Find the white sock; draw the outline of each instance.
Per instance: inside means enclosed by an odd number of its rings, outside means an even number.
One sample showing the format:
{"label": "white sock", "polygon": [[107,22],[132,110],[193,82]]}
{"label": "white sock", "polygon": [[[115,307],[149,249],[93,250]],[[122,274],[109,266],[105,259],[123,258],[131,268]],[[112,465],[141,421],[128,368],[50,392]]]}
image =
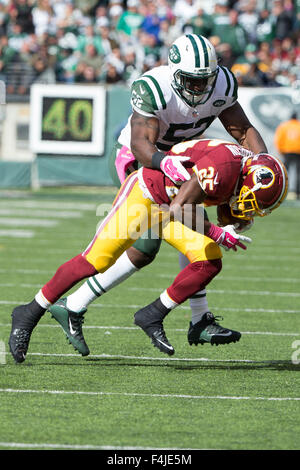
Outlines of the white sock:
{"label": "white sock", "polygon": [[166,290],[160,295],[160,299],[162,303],[166,308],[170,309],[174,309],[178,304],[171,299]]}
{"label": "white sock", "polygon": [[51,304],[44,296],[42,293],[41,288],[37,294],[36,293],[35,299],[36,301],[42,308],[47,309]]}
{"label": "white sock", "polygon": [[193,297],[189,299],[190,305],[192,312],[191,322],[194,324],[200,321],[205,313],[209,311],[209,309],[206,295],[206,291],[205,289],[197,292]]}
{"label": "white sock", "polygon": [[[204,289],[199,291],[192,296],[189,300],[190,305],[192,313],[191,321],[193,325],[194,324],[201,320],[204,314],[209,311],[209,309],[206,294],[206,290]],[[181,252],[179,255],[179,262],[181,270],[185,268],[189,264],[189,260]]]}
{"label": "white sock", "polygon": [[73,293],[67,297],[67,308],[75,312],[79,312],[82,310],[87,308],[89,304],[109,290],[116,286],[128,278],[138,270],[128,257],[125,251],[110,268],[106,271],[89,278],[82,286]]}

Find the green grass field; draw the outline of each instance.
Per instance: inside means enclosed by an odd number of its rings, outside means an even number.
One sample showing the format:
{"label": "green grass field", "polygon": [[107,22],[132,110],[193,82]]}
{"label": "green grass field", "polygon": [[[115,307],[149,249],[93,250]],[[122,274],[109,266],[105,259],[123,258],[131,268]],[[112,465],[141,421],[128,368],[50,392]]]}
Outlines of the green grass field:
{"label": "green grass field", "polygon": [[[239,343],[215,347],[208,345],[190,347],[186,338],[190,315],[188,302],[170,313],[165,322],[165,330],[176,351],[171,359],[156,350],[143,332],[133,325],[133,315],[137,309],[155,299],[179,271],[178,254],[165,243],[155,262],[91,305],[86,315],[84,332],[91,351],[90,357],[83,358],[68,344],[60,327],[47,312],[33,333],[26,362],[16,365],[8,351],[7,343],[10,330],[10,315],[14,306],[31,300],[38,290],[52,275],[61,263],[81,252],[91,240],[97,225],[96,206],[104,202],[111,202],[115,193],[114,189],[53,190],[36,192],[2,192],[0,200],[0,408],[0,449],[243,449],[300,449],[300,289],[299,244],[300,204],[289,202],[268,218],[257,220],[253,229],[247,233],[254,239],[247,251],[224,253],[222,273],[207,287],[209,304],[214,314],[223,316],[222,325],[241,331],[242,337]],[[211,220],[215,222],[215,210],[209,210]]]}

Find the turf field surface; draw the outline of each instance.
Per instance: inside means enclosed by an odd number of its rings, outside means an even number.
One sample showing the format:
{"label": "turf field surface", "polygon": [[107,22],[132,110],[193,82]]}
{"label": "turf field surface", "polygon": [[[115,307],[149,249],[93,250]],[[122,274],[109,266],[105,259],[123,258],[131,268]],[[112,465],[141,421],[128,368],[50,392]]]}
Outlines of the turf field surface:
{"label": "turf field surface", "polygon": [[[7,343],[10,330],[10,314],[15,305],[30,301],[38,290],[53,274],[60,264],[79,253],[89,244],[99,220],[95,213],[98,204],[111,202],[116,194],[113,189],[104,188],[97,190],[42,190],[38,192],[2,192],[0,202],[0,423],[0,449],[233,449],[299,450],[300,422],[300,390],[299,386],[300,354],[300,279],[299,256],[300,204],[288,201],[268,218],[257,220],[252,230],[246,233],[254,239],[247,251],[224,253],[222,273],[207,288],[210,307],[214,314],[224,317],[220,324],[243,332],[239,343],[221,346],[189,346],[186,337],[190,317],[189,302],[170,313],[164,322],[166,333],[176,352],[170,359],[152,346],[149,338],[133,324],[133,315],[136,310],[155,299],[170,283],[179,270],[177,252],[165,243],[155,261],[91,305],[85,319],[84,333],[92,354],[84,359],[68,344],[60,327],[47,312],[33,333],[26,362],[16,365],[8,351]],[[209,212],[211,220],[215,222],[215,212],[213,208]]]}

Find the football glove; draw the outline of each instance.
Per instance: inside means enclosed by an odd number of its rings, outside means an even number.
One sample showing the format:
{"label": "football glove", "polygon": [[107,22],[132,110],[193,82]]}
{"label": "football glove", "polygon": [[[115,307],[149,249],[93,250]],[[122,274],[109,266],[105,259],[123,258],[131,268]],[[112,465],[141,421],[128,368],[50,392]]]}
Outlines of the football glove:
{"label": "football glove", "polygon": [[160,164],[160,167],[164,174],[175,183],[183,182],[188,180],[191,178],[189,174],[182,164],[181,162],[185,161],[190,160],[190,157],[184,156],[167,156],[163,158]]}
{"label": "football glove", "polygon": [[224,227],[219,227],[213,224],[212,223],[209,232],[207,236],[209,237],[227,251],[230,249],[237,251],[237,246],[245,250],[247,249],[246,245],[240,242],[242,241],[248,243],[252,242],[251,238],[236,233],[234,225],[228,225]]}

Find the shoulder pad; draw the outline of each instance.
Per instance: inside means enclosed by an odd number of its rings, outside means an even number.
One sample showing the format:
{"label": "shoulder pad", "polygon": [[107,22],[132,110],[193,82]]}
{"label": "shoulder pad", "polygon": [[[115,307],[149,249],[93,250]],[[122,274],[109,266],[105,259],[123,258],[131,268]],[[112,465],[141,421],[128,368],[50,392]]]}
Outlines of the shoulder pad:
{"label": "shoulder pad", "polygon": [[131,89],[131,103],[134,109],[136,109],[139,113],[139,111],[155,115],[158,110],[166,109],[167,105],[165,97],[166,97],[166,93],[164,92],[161,84],[151,73],[147,72],[142,76],[138,79],[133,82]]}

